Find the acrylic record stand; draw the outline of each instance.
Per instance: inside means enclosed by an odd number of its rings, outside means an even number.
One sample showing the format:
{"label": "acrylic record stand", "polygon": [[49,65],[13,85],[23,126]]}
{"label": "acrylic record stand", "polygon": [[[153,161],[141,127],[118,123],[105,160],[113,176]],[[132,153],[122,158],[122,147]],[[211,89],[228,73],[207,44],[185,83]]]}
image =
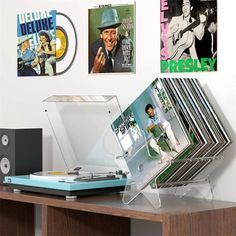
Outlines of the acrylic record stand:
{"label": "acrylic record stand", "polygon": [[[148,151],[147,144],[147,140],[143,132],[135,121],[132,112],[123,115],[119,102],[116,96],[110,95],[90,96],[92,95],[77,95],[75,96],[63,95],[52,96],[44,100],[45,110],[51,127],[66,167],[67,171],[72,171],[79,167],[83,170],[95,173],[115,173],[118,167],[123,173],[132,172],[128,169],[126,164],[129,158],[135,153],[142,157],[143,154],[153,160],[153,158]],[[168,161],[169,166],[178,162],[211,162],[203,170],[191,179],[186,181],[167,182],[163,184],[156,181],[158,176],[151,180],[142,188],[138,187],[136,176],[128,174],[127,182],[123,194],[123,204],[133,204],[137,198],[143,196],[144,200],[142,204],[149,202],[156,208],[161,207],[161,200],[160,193],[166,191],[177,196],[185,196],[194,190],[207,199],[213,199],[212,187],[210,182],[209,177],[212,172],[219,164],[223,158],[221,155],[216,157],[205,157],[189,159],[175,160],[173,159]],[[133,149],[130,154],[125,147],[126,144],[131,145]]]}
{"label": "acrylic record stand", "polygon": [[199,162],[210,162],[210,164],[203,169],[195,178],[189,180],[183,181],[168,182],[162,183],[157,183],[157,176],[152,182],[142,189],[138,189],[136,186],[135,180],[128,180],[125,189],[122,200],[124,204],[136,204],[135,202],[139,197],[138,205],[141,199],[141,204],[151,204],[155,208],[161,208],[161,193],[168,194],[172,194],[176,196],[176,197],[193,196],[198,198],[202,198],[208,200],[213,200],[214,198],[213,191],[213,187],[210,181],[210,175],[218,166],[223,160],[223,156],[215,156],[213,157],[205,157],[189,159],[179,160],[171,160],[172,164],[180,162],[188,162],[192,163]]}

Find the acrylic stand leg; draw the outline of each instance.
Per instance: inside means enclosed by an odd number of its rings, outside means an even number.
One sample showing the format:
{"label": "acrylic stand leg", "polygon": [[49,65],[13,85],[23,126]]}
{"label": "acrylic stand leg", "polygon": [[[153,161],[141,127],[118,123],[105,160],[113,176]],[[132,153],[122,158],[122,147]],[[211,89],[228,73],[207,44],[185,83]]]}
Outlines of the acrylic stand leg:
{"label": "acrylic stand leg", "polygon": [[128,181],[126,185],[125,190],[123,194],[123,200],[122,198],[123,203],[127,205],[131,203],[131,201],[134,205],[136,203],[135,200],[139,200],[138,204],[140,205],[140,201],[142,201],[141,204],[146,204],[151,203],[151,205],[155,208],[160,208],[161,206],[161,201],[159,196],[159,192],[157,188],[152,184],[152,187],[149,185],[144,188],[145,189],[140,190],[136,188],[136,185],[134,181]]}
{"label": "acrylic stand leg", "polygon": [[194,182],[190,183],[186,185],[175,187],[174,194],[179,197],[189,196],[193,197],[200,198],[207,200],[213,200],[214,198],[212,186],[208,176],[208,178],[202,181]]}
{"label": "acrylic stand leg", "polygon": [[173,183],[169,183],[172,190],[172,194],[173,194],[179,197],[188,196],[199,198],[202,198],[208,200],[213,200],[214,198],[213,191],[213,187],[210,181],[210,175],[222,162],[224,158],[224,157],[220,155],[221,156],[205,157],[199,158],[195,158],[188,160],[177,160],[177,162],[182,161],[192,162],[194,161],[198,162],[203,161],[207,161],[212,162],[204,168],[198,175],[196,175],[195,179],[186,181],[181,181]]}

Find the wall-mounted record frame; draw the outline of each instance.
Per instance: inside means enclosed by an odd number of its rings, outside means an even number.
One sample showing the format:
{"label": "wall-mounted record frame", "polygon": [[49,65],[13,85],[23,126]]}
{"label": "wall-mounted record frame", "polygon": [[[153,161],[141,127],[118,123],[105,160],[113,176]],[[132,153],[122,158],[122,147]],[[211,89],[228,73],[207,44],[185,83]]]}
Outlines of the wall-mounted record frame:
{"label": "wall-mounted record frame", "polygon": [[135,43],[135,4],[126,4],[114,5],[108,4],[110,5],[104,5],[89,9],[88,14],[89,19],[88,20],[89,29],[88,30],[89,35],[88,40],[88,54],[89,56],[88,73],[92,74],[99,73],[124,73],[135,72],[135,56],[136,52]]}
{"label": "wall-mounted record frame", "polygon": [[160,69],[162,73],[190,72],[217,71],[217,4],[217,0],[206,0],[202,1],[196,0],[160,0],[160,29],[161,33],[160,48]]}
{"label": "wall-mounted record frame", "polygon": [[74,61],[76,56],[78,43],[76,29],[71,19],[67,14],[53,10],[38,11],[22,13],[17,14],[17,74],[19,77],[32,76],[49,76],[62,75],[70,69]]}

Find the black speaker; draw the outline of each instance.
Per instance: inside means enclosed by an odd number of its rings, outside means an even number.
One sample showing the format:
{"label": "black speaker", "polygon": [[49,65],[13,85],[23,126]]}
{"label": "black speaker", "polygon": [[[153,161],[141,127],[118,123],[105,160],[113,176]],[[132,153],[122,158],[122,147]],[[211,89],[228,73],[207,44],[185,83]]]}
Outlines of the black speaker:
{"label": "black speaker", "polygon": [[42,128],[18,129],[6,129],[0,128],[0,183],[3,183],[4,177],[11,175],[11,176],[16,175],[24,175],[39,171],[42,171]]}

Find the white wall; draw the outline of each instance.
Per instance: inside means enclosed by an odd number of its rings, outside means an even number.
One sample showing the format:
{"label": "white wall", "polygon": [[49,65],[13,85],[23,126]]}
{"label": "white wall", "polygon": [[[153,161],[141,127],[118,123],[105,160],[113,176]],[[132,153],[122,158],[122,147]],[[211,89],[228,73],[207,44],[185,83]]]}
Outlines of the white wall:
{"label": "white wall", "polygon": [[[41,101],[52,94],[117,94],[122,107],[125,107],[138,96],[141,91],[153,80],[157,77],[169,76],[178,77],[196,77],[200,80],[218,114],[230,133],[233,141],[236,141],[236,113],[235,109],[236,101],[235,93],[236,83],[236,75],[234,59],[236,51],[235,40],[236,34],[234,30],[234,18],[236,6],[236,2],[228,0],[218,0],[218,72],[204,73],[188,73],[165,75],[159,74],[159,47],[160,43],[159,12],[159,6],[158,1],[154,0],[145,1],[141,0],[136,0],[136,49],[137,67],[136,74],[124,75],[101,75],[95,76],[87,74],[87,44],[88,40],[87,31],[88,8],[102,4],[129,2],[119,0],[115,1],[75,0],[41,0],[36,2],[32,0],[11,0],[11,8],[8,0],[1,0],[1,9],[0,22],[1,30],[0,45],[2,62],[0,60],[0,113],[0,122],[1,126],[12,127],[43,127],[45,136],[44,145],[44,158],[45,168],[61,166],[60,161],[57,157],[57,150],[51,147],[52,141],[48,122],[44,113]],[[20,12],[34,11],[40,9],[55,9],[67,13],[72,19],[76,27],[78,36],[78,52],[74,64],[66,74],[50,78],[46,77],[36,78],[16,78],[16,15]],[[215,186],[214,193],[216,199],[236,201],[236,189],[234,185],[236,178],[236,143],[234,143],[224,153],[225,159],[222,165],[216,171],[212,177]]]}

